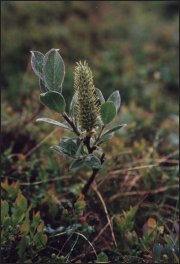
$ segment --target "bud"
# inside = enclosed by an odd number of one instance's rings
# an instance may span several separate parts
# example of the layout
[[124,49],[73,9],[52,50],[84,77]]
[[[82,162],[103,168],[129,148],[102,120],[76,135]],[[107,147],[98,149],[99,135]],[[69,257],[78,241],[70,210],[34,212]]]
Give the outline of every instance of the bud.
[[74,90],[77,100],[77,102],[75,108],[75,116],[77,123],[81,126],[81,130],[85,130],[89,133],[96,125],[96,121],[99,114],[99,110],[98,99],[96,95],[96,91],[93,82],[93,76],[91,71],[87,63],[85,62],[83,63],[79,62],[75,68],[74,77]]

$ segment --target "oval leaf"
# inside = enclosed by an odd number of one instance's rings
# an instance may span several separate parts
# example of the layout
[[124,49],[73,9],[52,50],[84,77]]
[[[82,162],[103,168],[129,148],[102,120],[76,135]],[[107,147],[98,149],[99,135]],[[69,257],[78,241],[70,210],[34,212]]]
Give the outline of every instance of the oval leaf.
[[102,135],[98,142],[97,141],[98,145],[99,145],[106,142],[112,138],[114,134],[113,132],[111,133],[109,133]]
[[58,126],[59,127],[66,129],[70,129],[71,131],[71,128],[64,124],[52,119],[48,118],[39,118],[35,121],[38,122],[43,122]]
[[108,256],[103,252],[102,252],[98,254],[97,259],[95,262],[96,263],[108,263]]
[[23,211],[25,211],[27,208],[27,199],[23,196],[21,192],[19,192],[17,197],[15,201],[15,204]]
[[96,92],[97,96],[99,99],[101,104],[105,103],[105,100],[101,91],[99,90],[101,89],[96,88]]
[[31,51],[32,56],[31,57],[31,62],[32,68],[34,72],[38,77],[42,79],[43,77],[43,73],[42,69],[43,69],[44,56],[41,52],[35,51]]
[[50,51],[45,54],[43,71],[43,75],[44,77],[45,83],[50,90],[57,91],[61,91],[62,89],[62,83],[64,79],[65,72],[65,68],[63,60],[58,51],[58,49],[51,49]]
[[73,161],[70,165],[70,169],[77,169],[83,166],[84,164],[84,159],[77,159]]
[[48,91],[48,92],[41,94],[40,95],[40,101],[46,106],[52,110],[56,111],[54,112],[63,113],[65,110],[65,102],[64,98],[60,93],[53,91]]
[[73,157],[75,156],[78,149],[78,147],[74,141],[70,138],[66,137],[63,137],[60,141],[60,147],[63,149],[61,149],[64,153],[65,154],[69,156]]
[[107,101],[109,102],[113,102],[116,108],[116,112],[118,112],[119,108],[120,108],[121,100],[120,94],[118,90],[117,90],[113,92],[110,96]]
[[60,146],[52,146],[51,149],[56,151],[57,152],[61,153],[61,154],[69,156],[73,158],[76,157],[76,154],[79,146],[70,138],[68,137],[63,137],[60,141]]
[[102,120],[104,124],[107,124],[113,120],[116,114],[116,109],[114,104],[112,103],[114,102],[106,102],[102,104],[101,107],[100,111]]
[[95,156],[91,155],[90,155],[86,157],[84,161],[84,163],[87,167],[95,169],[97,169],[101,167],[101,163],[100,159]]

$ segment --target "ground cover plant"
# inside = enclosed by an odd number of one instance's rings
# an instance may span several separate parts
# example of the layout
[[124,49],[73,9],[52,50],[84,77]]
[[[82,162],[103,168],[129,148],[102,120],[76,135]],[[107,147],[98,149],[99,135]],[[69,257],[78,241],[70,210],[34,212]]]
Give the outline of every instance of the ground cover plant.
[[[178,113],[178,17],[176,1],[149,1],[145,2],[113,1],[82,2],[78,1],[61,2],[19,1],[2,1],[2,115],[1,119],[2,141],[1,168],[1,263],[179,263],[179,219],[178,177],[179,167],[178,133],[179,128]],[[52,78],[53,68],[58,74]],[[111,115],[104,115],[106,108]],[[91,104],[91,115],[87,116]],[[82,78],[87,85],[81,85]],[[87,97],[87,90],[92,95]],[[110,130],[117,126],[117,130]]]

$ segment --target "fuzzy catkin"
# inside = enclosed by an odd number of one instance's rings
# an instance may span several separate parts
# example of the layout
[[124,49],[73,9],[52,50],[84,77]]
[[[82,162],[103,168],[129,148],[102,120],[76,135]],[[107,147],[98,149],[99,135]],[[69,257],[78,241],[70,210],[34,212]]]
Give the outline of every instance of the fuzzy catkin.
[[77,100],[77,102],[75,108],[75,115],[76,119],[82,130],[87,130],[85,131],[90,132],[95,126],[97,118],[99,114],[99,107],[97,103],[98,99],[96,95],[96,91],[93,82],[93,76],[91,71],[87,63],[85,61],[84,63],[78,62],[76,68],[75,66],[74,79],[74,90]]

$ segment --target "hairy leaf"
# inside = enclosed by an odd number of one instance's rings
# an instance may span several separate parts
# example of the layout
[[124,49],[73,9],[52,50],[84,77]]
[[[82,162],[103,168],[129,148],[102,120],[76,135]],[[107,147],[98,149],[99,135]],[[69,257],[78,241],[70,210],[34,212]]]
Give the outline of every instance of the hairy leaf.
[[32,56],[31,57],[31,62],[32,68],[34,72],[38,77],[42,79],[43,77],[43,66],[44,56],[41,52],[35,51],[31,51]]
[[77,169],[83,166],[84,164],[84,159],[77,159],[73,161],[72,162],[70,165],[70,169]]
[[35,121],[38,122],[43,122],[51,124],[62,128],[71,130],[72,129],[68,126],[55,120],[48,118],[39,118]]
[[78,147],[74,141],[70,138],[66,137],[63,137],[60,141],[60,147],[63,149],[66,154],[72,157],[74,157],[75,156],[78,149]]
[[98,140],[97,144],[98,142],[98,146],[99,145],[106,142],[112,138],[114,134],[113,131],[112,133],[108,133],[101,136],[102,137]]
[[99,90],[101,89],[96,88],[96,92],[97,96],[99,99],[101,104],[105,103],[105,100],[103,95],[101,91]]
[[59,93],[55,91],[48,91],[48,92],[41,94],[40,95],[40,101],[46,106],[52,110],[56,111],[54,112],[63,113],[65,110],[65,105],[66,107],[64,97]]
[[116,112],[118,112],[119,108],[120,108],[121,100],[120,94],[118,90],[117,90],[113,92],[110,96],[107,101],[109,102],[113,102],[116,108]]
[[95,168],[97,169],[101,167],[101,163],[100,159],[93,155],[89,155],[85,158],[84,163],[87,167],[95,169]]
[[121,124],[123,125],[118,125],[107,131],[101,136],[103,136],[110,133],[114,132],[126,126],[126,124]]
[[115,106],[113,102],[106,102],[102,104],[101,107],[100,111],[102,120],[105,123],[103,124],[107,124],[111,122],[114,118],[116,114],[116,110]]
[[52,49],[45,54],[43,70],[43,74],[45,82],[45,83],[49,89],[55,91],[60,91],[61,93],[62,87],[62,83],[64,79],[65,72],[65,68],[63,60],[58,51],[58,49]]

